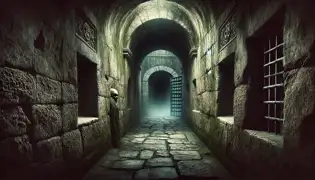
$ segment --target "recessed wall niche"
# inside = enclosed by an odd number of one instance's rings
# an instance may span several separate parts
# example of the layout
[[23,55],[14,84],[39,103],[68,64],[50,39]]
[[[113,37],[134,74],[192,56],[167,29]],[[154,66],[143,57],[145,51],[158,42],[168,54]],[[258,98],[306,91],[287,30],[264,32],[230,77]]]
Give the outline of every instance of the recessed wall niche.
[[218,100],[219,104],[218,111],[218,116],[233,116],[233,102],[235,85],[234,84],[234,64],[235,54],[233,53],[222,61],[219,65],[219,78],[220,76],[219,83],[219,94]]
[[78,102],[79,106],[78,109],[78,113],[79,117],[98,117],[98,105],[97,72],[97,64],[94,63],[82,55],[78,53],[77,52],[78,81]]

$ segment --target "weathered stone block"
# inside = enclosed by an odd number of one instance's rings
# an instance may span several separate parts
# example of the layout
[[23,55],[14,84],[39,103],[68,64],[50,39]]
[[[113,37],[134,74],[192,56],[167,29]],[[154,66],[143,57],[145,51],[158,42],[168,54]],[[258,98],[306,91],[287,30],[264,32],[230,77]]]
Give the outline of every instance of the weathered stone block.
[[201,111],[205,113],[205,114],[216,115],[217,113],[217,92],[213,91],[215,92],[206,92],[201,95],[202,99],[202,107]]
[[109,98],[105,98],[105,97],[100,96],[98,97],[99,111],[99,117],[103,118],[108,115],[108,114],[110,110],[110,105]]
[[35,78],[30,74],[22,71],[9,68],[0,68],[0,106],[7,104],[27,103],[31,103],[34,102],[35,96],[34,92],[36,86],[35,85]]
[[84,150],[84,154],[87,154],[98,148],[98,146],[104,146],[110,136],[110,134],[109,136],[110,130],[107,123],[104,121],[99,121],[95,123],[88,126],[83,126],[81,129]]
[[78,100],[78,94],[76,86],[73,85],[68,83],[62,83],[62,100],[67,103],[72,102],[77,102]]
[[49,138],[56,135],[61,132],[62,128],[62,124],[61,111],[60,107],[55,105],[34,105],[32,108],[32,112],[34,120],[34,124],[33,135],[36,141],[44,139]]
[[83,154],[83,147],[82,143],[81,134],[79,130],[75,130],[64,134],[61,138],[62,138],[63,156],[65,160],[77,160],[81,158]]
[[235,89],[234,96],[234,109],[233,113],[234,115],[234,119],[235,125],[242,128],[245,121],[245,117],[246,119],[248,115],[248,96],[249,86],[247,85],[241,85]]
[[24,111],[23,111],[22,107],[18,106],[16,107],[12,107],[4,108],[0,109],[0,115],[1,113],[0,120],[0,139],[2,139],[11,136],[16,136],[21,135],[26,133],[28,125],[32,124],[31,123],[27,116],[26,116]]
[[39,103],[55,103],[60,101],[61,99],[61,83],[52,79],[37,75],[36,78],[36,93],[37,91],[36,102]]
[[310,127],[313,127],[314,123],[313,120],[315,116],[315,68],[300,68],[302,69],[292,70],[285,74],[287,80],[285,86],[284,110],[284,114],[285,120],[283,131],[286,143],[284,143],[288,146],[294,146],[302,143],[301,141],[309,136],[313,131]]
[[218,72],[219,74],[218,66],[217,66],[213,68],[208,73],[204,75],[205,87],[205,91],[217,91],[218,89],[218,81],[219,83]]
[[29,163],[32,161],[33,157],[33,149],[31,144],[30,144],[28,136],[25,135],[23,136],[11,138],[6,139],[0,142],[0,155],[1,163],[5,163],[5,162],[13,164],[20,164]]
[[44,50],[43,52],[38,49],[35,49],[35,56],[34,63],[35,71],[38,73],[46,76],[56,80],[62,80],[63,78],[62,70],[63,66],[63,63],[60,56],[62,47],[62,41],[61,37],[56,34],[55,30],[50,26],[44,26],[43,29],[43,37],[45,40],[45,45]]
[[19,68],[28,69],[32,68],[33,66],[34,53],[32,52],[35,51],[25,44],[19,43],[18,43],[8,38],[7,38],[0,43],[0,50],[1,48],[0,55],[0,64],[1,66],[5,64],[15,67]]
[[[68,82],[72,84],[77,84],[77,59],[76,52],[73,48],[72,49],[73,45],[69,45],[70,44],[65,41],[63,44],[62,56],[63,64],[63,77],[64,81]],[[72,37],[74,41],[74,36],[66,36],[67,38]],[[73,30],[72,34],[74,32]],[[69,43],[72,44],[74,43]],[[70,27],[69,29],[71,29]]]
[[62,160],[62,145],[60,137],[54,137],[49,139],[41,141],[36,144],[36,153],[37,161],[39,162],[48,163],[56,161]]
[[204,77],[202,76],[196,79],[197,83],[196,81],[197,87],[197,94],[199,95],[203,93],[204,91],[205,93],[205,84]]
[[98,83],[98,92],[100,96],[109,97],[110,95],[110,88],[108,80],[107,81],[105,72],[101,71],[97,71]]
[[78,104],[64,104],[62,107],[62,122],[63,132],[67,132],[72,130],[76,128],[77,128],[78,122]]

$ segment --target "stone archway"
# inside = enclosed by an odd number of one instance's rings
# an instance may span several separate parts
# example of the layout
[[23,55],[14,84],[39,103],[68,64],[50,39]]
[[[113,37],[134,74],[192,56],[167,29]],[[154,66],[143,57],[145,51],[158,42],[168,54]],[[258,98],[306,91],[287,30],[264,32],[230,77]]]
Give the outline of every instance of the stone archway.
[[142,106],[144,110],[145,115],[147,115],[147,108],[149,104],[149,82],[148,82],[151,75],[156,72],[163,71],[167,72],[174,78],[179,76],[177,72],[173,69],[169,67],[165,66],[156,66],[147,70],[144,74],[142,81]]

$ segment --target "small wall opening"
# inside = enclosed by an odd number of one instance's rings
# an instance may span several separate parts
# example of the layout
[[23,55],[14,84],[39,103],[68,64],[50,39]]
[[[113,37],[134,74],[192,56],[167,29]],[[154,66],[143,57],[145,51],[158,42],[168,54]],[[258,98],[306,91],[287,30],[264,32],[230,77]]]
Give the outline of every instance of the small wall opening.
[[171,95],[170,82],[171,76],[169,73],[162,71],[158,71],[150,76],[149,81],[149,115],[157,117],[158,116],[170,116],[170,93]]
[[248,50],[249,66],[249,73],[251,90],[249,94],[249,99],[251,104],[250,109],[251,114],[249,120],[245,124],[246,128],[266,131],[278,134],[281,133],[284,120],[283,112],[284,104],[284,79],[283,62],[284,58],[283,49],[284,45],[283,40],[283,31],[285,8],[282,8],[272,16],[252,37],[248,39],[247,44],[249,51]]
[[219,83],[219,92],[218,101],[219,105],[218,110],[218,116],[233,116],[234,92],[235,88],[234,81],[234,62],[235,56],[236,55],[232,54],[222,61],[219,65],[219,78],[220,76]]
[[83,56],[79,54],[77,54],[77,62],[78,90],[78,106],[79,124],[81,120],[82,121],[86,121],[91,118],[92,118],[94,119],[98,117],[98,99],[97,78],[97,65]]

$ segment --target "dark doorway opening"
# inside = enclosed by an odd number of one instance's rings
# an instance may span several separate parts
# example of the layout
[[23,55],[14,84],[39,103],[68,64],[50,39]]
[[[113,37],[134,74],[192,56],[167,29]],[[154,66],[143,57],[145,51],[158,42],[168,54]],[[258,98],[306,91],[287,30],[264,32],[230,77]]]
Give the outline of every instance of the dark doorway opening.
[[97,78],[97,65],[88,59],[83,56],[79,54],[77,54],[77,65],[78,75],[77,73],[78,79],[78,115],[81,117],[98,117],[98,99]]
[[218,116],[233,116],[234,92],[235,88],[234,81],[234,61],[235,57],[234,54],[232,54],[222,61],[219,65],[219,78],[220,76],[219,83],[219,96],[218,100],[219,104],[218,111]]
[[170,82],[171,76],[169,73],[162,71],[152,74],[149,80],[149,115],[152,116],[170,116]]

